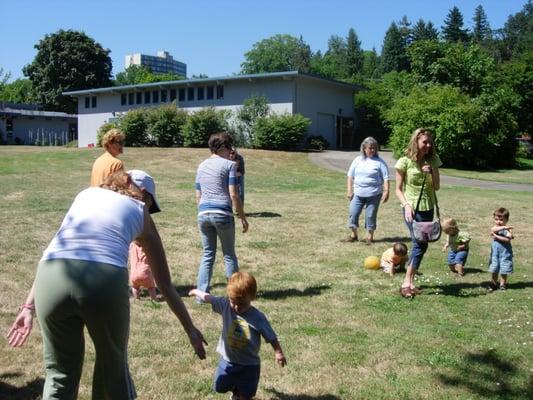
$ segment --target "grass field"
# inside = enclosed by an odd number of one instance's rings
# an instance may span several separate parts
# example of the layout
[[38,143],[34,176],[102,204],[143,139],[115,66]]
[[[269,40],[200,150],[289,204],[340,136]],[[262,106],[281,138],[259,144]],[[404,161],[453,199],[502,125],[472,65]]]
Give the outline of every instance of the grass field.
[[[362,261],[367,255],[379,255],[396,240],[408,240],[396,197],[380,208],[375,245],[339,242],[348,233],[344,174],[328,171],[308,163],[307,154],[243,150],[246,161],[246,205],[251,230],[245,234],[237,233],[237,253],[242,269],[252,272],[257,278],[260,293],[254,304],[267,315],[279,335],[289,364],[284,370],[275,365],[273,350],[267,345],[261,346],[262,370],[257,399],[335,400],[347,399],[533,399],[533,316],[531,311],[533,291],[533,194],[443,186],[438,196],[442,216],[453,216],[473,238],[464,279],[448,272],[441,242],[431,244],[417,280],[424,293],[413,300],[402,299],[397,292],[403,276],[389,277],[381,272],[362,269]],[[0,146],[0,294],[0,330],[6,334],[32,283],[36,264],[62,219],[76,193],[88,185],[92,163],[102,150]],[[225,399],[229,396],[212,393],[212,378],[218,358],[215,349],[222,321],[205,306],[196,306],[192,299],[184,298],[193,318],[209,342],[207,360],[196,359],[179,324],[166,305],[158,306],[148,301],[132,301],[129,360],[139,399]],[[197,164],[209,155],[207,149],[127,149],[122,157],[128,169],[145,169],[155,177],[162,212],[153,216],[164,242],[174,283],[183,297],[194,283],[201,253],[193,185]],[[0,357],[0,399],[39,399],[43,381],[42,346],[38,323],[23,349],[10,349],[4,341]],[[486,270],[490,247],[489,228],[492,224],[492,210],[503,205],[511,211],[510,223],[515,227],[514,253],[515,271],[506,292],[488,293],[485,287],[489,276]],[[88,339],[79,399],[89,399],[94,353]],[[223,265],[219,255],[213,279],[213,294],[224,295]]]
[[504,169],[489,171],[485,170],[481,171],[466,170],[449,168],[442,168],[442,173],[446,175],[464,178],[485,180],[490,181],[496,181],[509,183],[528,184],[533,184],[533,160],[523,158],[518,160],[518,168],[514,169]]

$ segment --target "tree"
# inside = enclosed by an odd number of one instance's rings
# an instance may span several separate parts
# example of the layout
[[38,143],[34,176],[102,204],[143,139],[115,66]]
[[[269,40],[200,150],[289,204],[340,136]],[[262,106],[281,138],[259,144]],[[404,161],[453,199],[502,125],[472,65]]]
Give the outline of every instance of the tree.
[[410,67],[406,51],[406,44],[400,30],[394,21],[390,26],[385,35],[381,57],[381,66],[383,73],[394,71],[400,71],[409,70]]
[[438,32],[431,21],[426,23],[423,19],[419,19],[413,27],[411,31],[411,35],[412,43],[419,41],[426,40],[438,40]]
[[449,42],[461,42],[465,43],[468,42],[469,37],[467,29],[463,29],[464,22],[463,21],[463,17],[459,9],[455,5],[449,12],[444,21],[444,26],[442,26],[442,33],[445,40]]
[[0,101],[23,104],[25,103],[27,104],[33,102],[32,93],[32,83],[27,79],[18,79],[10,83],[6,83],[2,86],[0,78]]
[[348,35],[346,39],[346,57],[347,71],[348,77],[352,77],[357,74],[362,72],[363,62],[363,52],[361,48],[361,44],[355,31],[353,28],[350,28]]
[[473,20],[472,37],[472,41],[479,44],[491,39],[492,37],[492,31],[489,24],[487,16],[482,5],[478,5],[475,10]]
[[499,44],[501,57],[504,60],[509,60],[514,57],[519,56],[533,48],[533,2],[528,0],[521,11],[513,15],[509,16],[503,28],[498,31],[500,38]]
[[131,65],[123,71],[117,74],[115,80],[114,84],[117,86],[131,85],[154,82],[154,76],[149,69],[144,66],[136,65]]
[[111,85],[112,62],[109,56],[110,50],[104,48],[83,32],[68,30],[61,30],[52,34],[48,34],[34,46],[37,51],[37,55],[31,64],[24,67],[23,71],[32,83],[36,101],[50,109],[72,113],[76,113],[76,105],[73,99],[60,95],[64,91],[88,89],[102,87]]
[[243,106],[236,112],[236,124],[235,128],[236,134],[236,145],[243,146],[249,146],[254,142],[255,130],[255,124],[259,118],[265,117],[269,114],[270,110],[268,103],[268,99],[266,96],[258,94],[253,94],[243,102]]
[[343,37],[336,35],[332,35],[328,40],[328,49],[324,55],[323,59],[324,69],[330,74],[330,77],[337,79],[345,79],[349,77],[347,58],[347,43]]
[[184,147],[207,147],[209,138],[211,134],[228,130],[228,126],[227,122],[228,112],[224,110],[218,111],[211,107],[206,107],[189,115],[186,122],[183,126],[182,131],[184,143]]
[[309,72],[311,53],[309,46],[305,43],[301,37],[299,39],[287,34],[278,34],[254,44],[252,49],[245,54],[245,60],[241,65],[241,73],[246,74],[250,74],[270,72],[277,72],[297,70],[301,72]]
[[374,47],[371,51],[363,51],[363,64],[361,72],[363,78],[370,79],[375,79],[380,77],[379,68],[379,58]]

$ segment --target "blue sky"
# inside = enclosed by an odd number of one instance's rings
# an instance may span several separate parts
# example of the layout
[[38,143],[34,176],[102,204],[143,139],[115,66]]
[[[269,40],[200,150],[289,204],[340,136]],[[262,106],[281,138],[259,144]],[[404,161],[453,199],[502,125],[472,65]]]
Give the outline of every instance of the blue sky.
[[276,34],[302,35],[313,51],[326,51],[328,38],[332,35],[346,36],[351,27],[355,28],[364,50],[375,48],[380,53],[384,35],[391,22],[400,20],[404,14],[413,24],[420,18],[432,22],[440,28],[451,7],[457,5],[463,15],[466,28],[471,26],[474,10],[479,4],[483,6],[493,29],[502,27],[508,16],[521,10],[527,0],[377,0],[370,1],[344,0],[273,0],[269,1],[239,0],[212,0],[180,1],[154,0],[150,1],[124,0],[0,0],[0,67],[11,74],[11,80],[22,77],[22,67],[32,61],[36,53],[33,46],[46,34],[62,29],[81,30],[111,51],[114,74],[123,71],[125,54],[142,52],[155,55],[158,50],[166,50],[177,59],[187,64],[189,76],[202,73],[212,77],[238,73],[245,54],[256,42]]

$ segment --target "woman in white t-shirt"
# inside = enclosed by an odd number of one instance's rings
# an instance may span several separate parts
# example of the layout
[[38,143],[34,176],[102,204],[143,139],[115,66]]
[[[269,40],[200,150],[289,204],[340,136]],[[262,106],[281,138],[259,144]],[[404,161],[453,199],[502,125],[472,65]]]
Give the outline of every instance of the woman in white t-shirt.
[[361,154],[354,159],[347,173],[347,197],[350,202],[349,207],[349,215],[348,226],[351,230],[350,236],[342,241],[347,242],[354,242],[358,241],[358,235],[357,230],[359,226],[359,216],[365,208],[365,228],[367,231],[366,244],[372,244],[374,237],[374,232],[377,226],[377,213],[381,202],[385,203],[388,199],[389,195],[389,175],[388,168],[384,160],[378,156],[379,144],[373,137],[366,137],[361,144]]
[[[129,303],[127,262],[129,243],[135,239],[140,242],[152,267],[155,280],[171,309],[181,322],[198,357],[205,358],[204,340],[202,334],[194,325],[184,305],[172,284],[165,254],[160,237],[143,200],[147,193],[134,184],[134,178],[122,170],[108,177],[101,187],[91,187],[80,192],[76,197],[57,232],[41,258],[32,288],[8,334],[8,343],[14,347],[22,346],[31,332],[35,311],[42,331],[46,377],[42,398],[76,398],[80,379],[84,353],[84,327],[89,331],[96,353],[92,393],[93,398],[134,399],[136,395],[127,365],[127,348],[129,325]],[[153,180],[143,172],[143,180]]]

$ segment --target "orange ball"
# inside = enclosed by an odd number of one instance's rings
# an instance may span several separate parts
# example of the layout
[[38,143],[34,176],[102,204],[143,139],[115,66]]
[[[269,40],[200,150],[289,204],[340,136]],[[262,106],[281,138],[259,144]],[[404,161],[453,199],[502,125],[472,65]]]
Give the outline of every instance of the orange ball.
[[380,260],[378,257],[374,256],[369,256],[364,259],[364,263],[363,264],[366,269],[371,269],[376,270],[380,268]]

